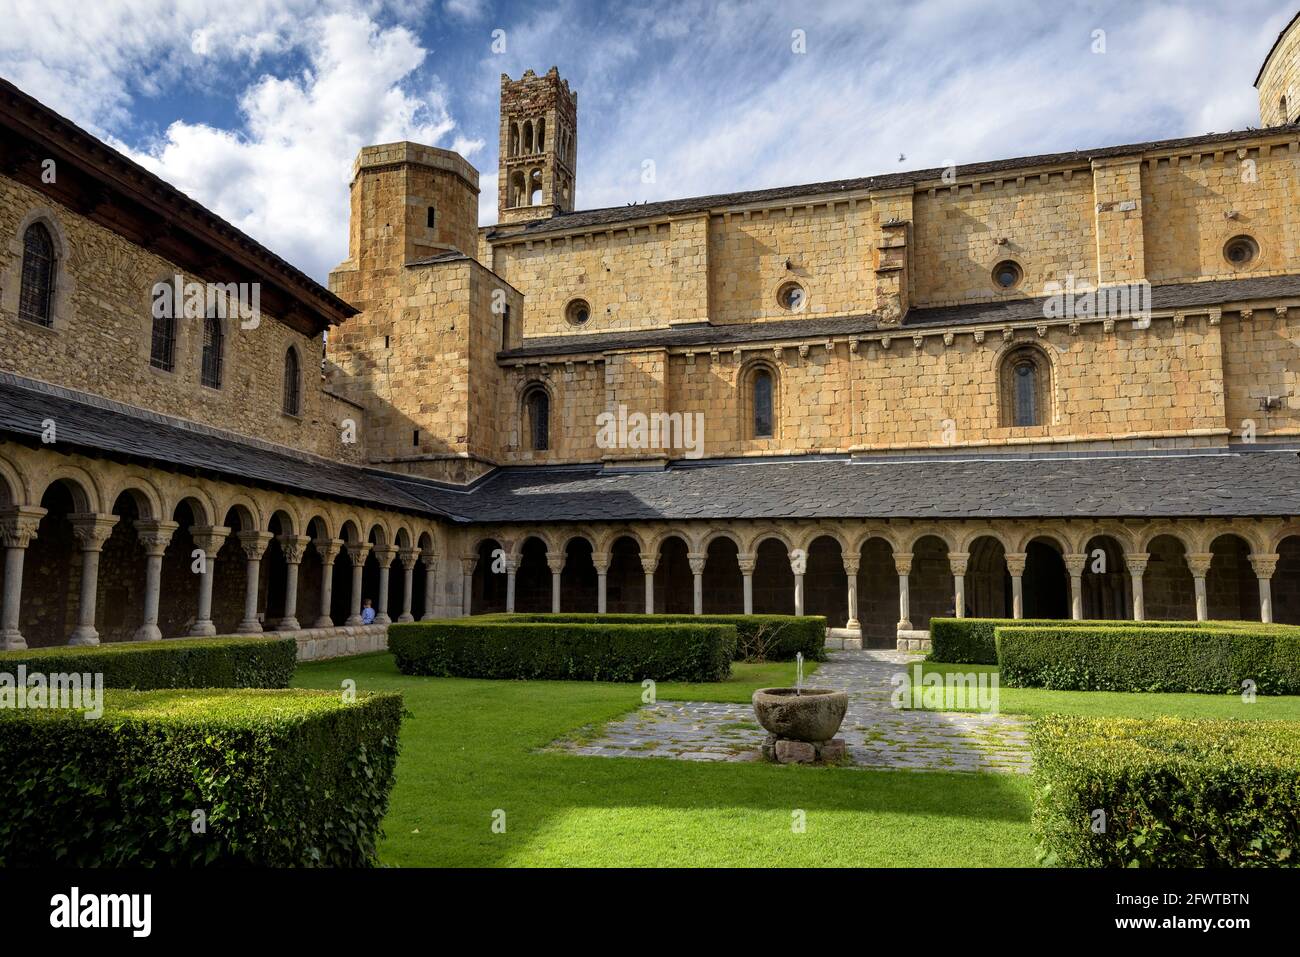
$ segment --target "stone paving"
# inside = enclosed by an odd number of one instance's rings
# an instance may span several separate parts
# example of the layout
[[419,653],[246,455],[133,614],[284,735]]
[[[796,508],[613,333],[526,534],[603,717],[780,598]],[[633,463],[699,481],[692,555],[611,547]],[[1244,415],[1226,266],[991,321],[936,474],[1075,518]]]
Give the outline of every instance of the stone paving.
[[[1024,773],[1031,769],[1027,737],[1028,722],[1018,717],[994,714],[896,709],[890,704],[894,689],[891,678],[922,658],[914,654],[890,651],[832,651],[816,673],[807,679],[807,686],[844,689],[849,693],[849,707],[839,736],[845,739],[849,760],[856,767]],[[644,706],[604,726],[588,738],[580,733],[548,747],[576,754],[611,757],[661,757],[703,761],[761,761],[759,750],[765,736],[748,704],[666,701]]]

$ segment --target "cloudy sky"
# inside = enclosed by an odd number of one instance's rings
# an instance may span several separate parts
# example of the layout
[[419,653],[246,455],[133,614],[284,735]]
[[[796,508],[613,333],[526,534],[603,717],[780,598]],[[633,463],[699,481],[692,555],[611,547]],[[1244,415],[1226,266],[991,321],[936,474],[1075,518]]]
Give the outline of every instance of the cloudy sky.
[[[481,222],[494,222],[499,76],[557,66],[579,93],[578,208],[790,184],[1242,128],[1258,121],[1253,81],[1260,61],[1296,8],[1274,1],[1059,0],[815,0],[490,2],[469,0],[0,0],[0,75],[123,150],[322,281],[346,251],[346,188],[351,162],[363,144],[409,139],[461,151],[482,173]],[[654,161],[654,182],[643,182],[646,159]]]

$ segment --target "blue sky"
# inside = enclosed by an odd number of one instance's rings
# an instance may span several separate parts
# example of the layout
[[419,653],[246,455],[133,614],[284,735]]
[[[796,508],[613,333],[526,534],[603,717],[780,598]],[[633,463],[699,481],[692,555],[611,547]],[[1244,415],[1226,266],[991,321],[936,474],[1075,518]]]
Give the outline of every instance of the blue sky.
[[[481,223],[495,221],[499,74],[557,67],[579,93],[577,203],[582,208],[797,183],[1233,129],[1258,123],[1253,82],[1260,60],[1296,8],[1262,0],[1155,2],[803,0],[799,2],[497,2],[461,0],[0,0],[0,75],[120,148],[322,281],[346,253],[347,181],[355,152],[368,143],[410,139],[460,151],[482,172]],[[653,160],[653,182],[641,174]]]

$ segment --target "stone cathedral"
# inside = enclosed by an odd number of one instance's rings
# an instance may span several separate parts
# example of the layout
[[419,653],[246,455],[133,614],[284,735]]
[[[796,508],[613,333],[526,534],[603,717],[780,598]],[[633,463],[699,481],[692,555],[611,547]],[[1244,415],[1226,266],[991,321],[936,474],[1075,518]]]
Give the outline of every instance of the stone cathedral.
[[[457,153],[405,141],[362,148],[351,173],[348,254],[323,287],[210,211],[8,83],[0,83],[0,543],[4,549],[0,642],[5,648],[279,631],[294,635],[305,659],[383,647],[387,622],[495,611],[776,612],[826,615],[835,645],[924,648],[931,616],[1300,621],[1300,17],[1267,50],[1257,77],[1261,128],[844,180],[587,210],[577,209],[579,96],[557,70],[501,78],[496,224],[478,225],[479,171]],[[158,310],[159,287],[204,290],[196,309]],[[233,302],[248,287],[261,297],[252,322]],[[362,600],[375,602],[376,624],[361,624]]]

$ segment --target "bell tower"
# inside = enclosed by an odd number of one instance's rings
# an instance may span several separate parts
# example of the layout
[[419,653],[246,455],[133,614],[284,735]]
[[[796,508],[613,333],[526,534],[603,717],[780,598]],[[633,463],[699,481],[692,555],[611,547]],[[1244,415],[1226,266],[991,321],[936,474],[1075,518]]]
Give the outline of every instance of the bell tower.
[[576,94],[560,76],[555,66],[541,77],[528,69],[517,82],[501,74],[498,206],[500,224],[512,224],[544,219],[573,210],[576,166]]

